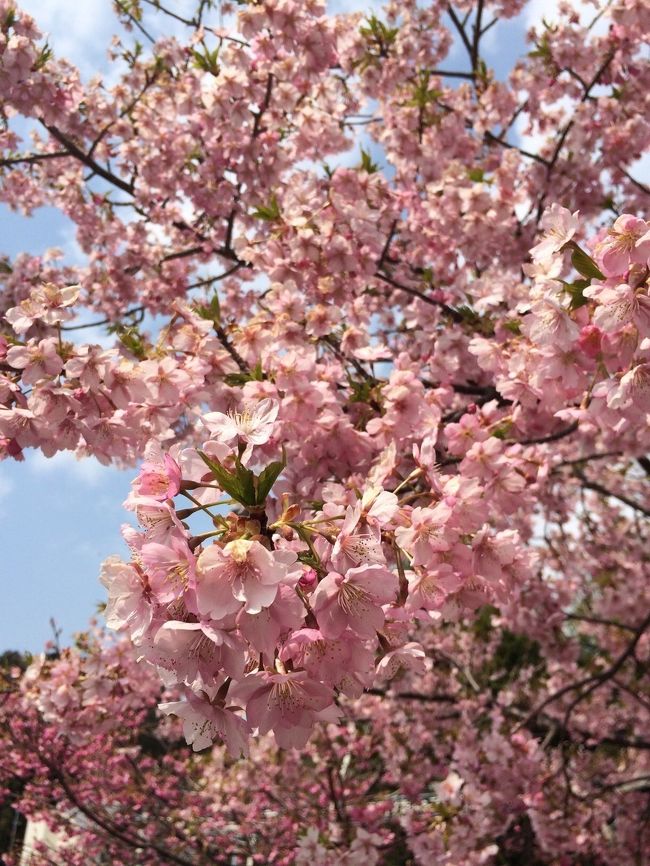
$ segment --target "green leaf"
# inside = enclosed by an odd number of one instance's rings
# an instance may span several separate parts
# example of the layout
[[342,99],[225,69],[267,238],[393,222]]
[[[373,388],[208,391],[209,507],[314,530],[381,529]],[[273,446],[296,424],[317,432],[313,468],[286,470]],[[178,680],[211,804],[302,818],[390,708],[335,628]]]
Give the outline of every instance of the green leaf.
[[404,103],[407,106],[423,109],[429,105],[436,102],[443,94],[439,89],[430,89],[429,84],[430,84],[431,74],[429,71],[425,70],[419,73],[417,81],[414,85],[412,98]]
[[237,475],[232,473],[224,467],[217,461],[212,460],[203,452],[199,450],[198,453],[212,473],[219,487],[233,499],[243,505],[255,504],[246,500],[246,494]]
[[286,465],[286,459],[284,455],[282,460],[271,462],[257,477],[254,472],[243,465],[238,456],[235,460],[235,472],[226,469],[218,460],[213,460],[203,452],[199,450],[199,454],[210,470],[220,488],[234,500],[247,507],[252,508],[264,505],[266,499],[272,487]]
[[517,336],[521,335],[521,322],[518,318],[504,321],[502,324],[504,328],[513,334]]
[[263,505],[276,480],[282,472],[286,465],[286,459],[283,458],[281,461],[275,461],[269,464],[260,474],[256,480],[257,492],[257,505]]
[[498,439],[503,440],[507,439],[510,434],[512,425],[510,421],[506,421],[492,431],[491,436]]
[[490,604],[487,604],[480,607],[476,613],[476,617],[473,624],[472,629],[478,638],[483,641],[487,641],[493,629],[492,618],[499,613],[498,609]]
[[217,76],[220,69],[218,63],[219,49],[218,47],[212,51],[208,51],[207,46],[202,54],[194,49],[192,52],[195,67],[212,74],[212,75]]
[[434,279],[434,275],[432,267],[425,267],[422,271],[422,278],[428,285],[433,285]]
[[129,326],[122,323],[116,323],[108,326],[107,330],[109,334],[115,334],[124,347],[140,360],[144,360],[147,356],[148,345],[144,337],[135,326]]
[[494,323],[490,317],[486,314],[480,315],[467,304],[463,304],[455,308],[455,312],[462,317],[463,322],[468,325],[476,331],[486,336],[492,336],[494,333]]
[[478,79],[484,83],[488,82],[490,75],[490,71],[487,66],[487,65],[483,59],[479,59],[476,70],[476,74]]
[[202,318],[218,323],[220,320],[220,305],[218,296],[215,292],[208,305],[197,305],[195,309],[198,315]]
[[365,171],[369,174],[375,173],[379,171],[379,167],[372,159],[369,153],[362,148],[361,151],[361,162],[360,166],[361,170]]
[[276,195],[272,194],[269,204],[258,206],[252,215],[260,219],[268,221],[275,221],[280,218],[281,214]]
[[476,183],[483,182],[485,174],[483,169],[479,168],[472,168],[468,170],[468,175],[469,179]]
[[53,52],[48,43],[46,42],[38,57],[35,62],[33,66],[33,71],[38,71],[43,68],[52,57],[53,56]]
[[604,276],[594,261],[590,256],[577,246],[573,246],[571,260],[574,268],[583,276],[590,279],[605,280]]
[[394,41],[399,31],[398,28],[390,28],[373,14],[366,19],[366,25],[360,27],[360,34],[368,40],[373,41],[382,48],[390,46]]
[[261,365],[260,361],[248,372],[241,371],[236,373],[228,374],[224,377],[224,381],[228,386],[233,387],[241,386],[251,381],[263,381],[266,377]]
[[570,295],[571,299],[569,310],[573,311],[583,306],[589,302],[588,298],[584,296],[584,289],[590,285],[590,280],[577,280],[572,283],[563,282],[565,291]]
[[[256,505],[257,498],[256,495],[256,477],[254,473],[240,462],[240,458],[238,455],[235,462],[236,466],[235,477],[242,491],[243,500],[243,504],[250,506]],[[245,449],[242,442],[239,446],[241,455]]]

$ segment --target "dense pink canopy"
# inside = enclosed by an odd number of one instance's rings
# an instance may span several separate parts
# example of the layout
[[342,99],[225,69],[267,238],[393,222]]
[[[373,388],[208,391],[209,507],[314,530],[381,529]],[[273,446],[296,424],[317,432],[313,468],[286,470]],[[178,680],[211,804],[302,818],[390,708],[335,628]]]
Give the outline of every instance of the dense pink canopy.
[[[149,0],[115,4],[139,43],[113,45],[123,69],[116,84],[81,81],[76,70],[46,47],[35,23],[9,0],[0,0],[1,200],[25,213],[49,204],[74,221],[84,264],[67,266],[56,251],[19,256],[0,267],[0,456],[20,460],[26,449],[92,455],[104,463],[140,465],[125,504],[139,526],[123,529],[131,561],[112,557],[102,565],[107,625],[122,634],[114,644],[102,634],[4,679],[0,781],[19,813],[45,818],[84,843],[60,856],[75,865],[89,850],[123,864],[440,864],[444,866],[644,866],[650,857],[648,479],[650,472],[650,223],[645,219],[649,192],[635,165],[647,148],[650,12],[643,2],[616,0],[580,13],[565,3],[529,36],[529,50],[502,82],[484,61],[485,34],[522,10],[523,2],[390,2],[377,14],[327,15],[319,0],[265,0],[236,4],[231,25],[215,26],[204,1],[189,18],[159,7],[186,35],[154,41],[147,30]],[[114,339],[85,342],[81,315],[90,310]],[[16,132],[15,117],[28,118],[33,130],[29,148]],[[454,40],[464,59],[457,69],[446,59]]]

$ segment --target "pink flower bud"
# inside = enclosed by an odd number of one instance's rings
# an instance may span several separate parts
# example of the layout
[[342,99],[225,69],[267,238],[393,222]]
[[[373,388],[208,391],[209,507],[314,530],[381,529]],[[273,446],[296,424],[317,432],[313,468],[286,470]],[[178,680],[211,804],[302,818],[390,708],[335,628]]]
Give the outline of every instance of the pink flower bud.
[[586,325],[581,331],[578,340],[578,345],[583,352],[588,357],[595,359],[600,354],[601,350],[602,333],[600,329],[593,325]]
[[308,568],[303,574],[299,581],[299,585],[301,589],[308,591],[312,590],[317,584],[317,575],[314,569]]

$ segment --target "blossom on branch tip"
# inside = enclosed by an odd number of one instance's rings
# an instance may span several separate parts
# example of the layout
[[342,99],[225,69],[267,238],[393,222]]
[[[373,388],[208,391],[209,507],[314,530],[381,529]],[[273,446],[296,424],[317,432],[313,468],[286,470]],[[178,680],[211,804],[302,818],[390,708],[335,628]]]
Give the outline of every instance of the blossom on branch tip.
[[197,582],[196,591],[198,608],[201,614],[208,615],[217,620],[228,614],[242,609],[249,614],[256,614],[271,605],[276,597],[280,584],[289,579],[291,567],[296,560],[296,554],[287,550],[270,551],[257,540],[238,539],[227,543],[223,548],[213,543],[199,555],[197,562]]
[[349,569],[344,575],[336,572],[331,572],[321,580],[311,599],[311,603],[322,633],[327,638],[338,638],[347,627],[360,636],[366,638],[372,638],[384,625],[384,615],[381,605],[395,600],[397,589],[397,578],[394,573],[379,565],[364,565]]
[[241,458],[242,462],[246,463],[252,453],[253,446],[266,443],[272,435],[274,426],[279,410],[279,402],[273,399],[267,398],[258,403],[247,406],[240,412],[233,412],[226,414],[219,412],[211,412],[203,415],[202,421],[212,435],[219,441],[227,443],[235,439],[247,444]]

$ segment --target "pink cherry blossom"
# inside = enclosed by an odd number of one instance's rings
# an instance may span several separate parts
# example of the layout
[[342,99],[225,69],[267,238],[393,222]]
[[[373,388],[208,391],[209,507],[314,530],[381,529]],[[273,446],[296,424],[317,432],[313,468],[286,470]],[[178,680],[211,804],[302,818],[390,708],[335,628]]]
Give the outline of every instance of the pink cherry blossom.
[[333,695],[331,689],[310,679],[305,671],[292,673],[274,673],[262,672],[246,677],[232,695],[245,704],[248,722],[262,734],[273,731],[279,744],[284,747],[300,747],[304,745],[311,733],[314,718],[336,719],[337,714],[333,705]]
[[233,412],[226,414],[219,412],[206,413],[203,417],[203,422],[207,427],[211,435],[221,442],[229,442],[236,438],[240,441],[246,443],[246,448],[242,456],[243,463],[248,460],[252,452],[253,446],[264,444],[271,437],[279,409],[279,403],[271,399],[264,399],[258,403],[246,407],[240,412]]
[[289,579],[291,565],[295,560],[295,555],[290,551],[269,551],[259,541],[240,539],[227,543],[223,549],[214,543],[201,553],[197,562],[197,599],[199,610],[202,614],[209,614],[214,620],[241,609],[250,614],[256,614],[274,603],[280,584]]
[[544,262],[548,260],[571,240],[579,227],[578,212],[572,214],[569,210],[554,203],[545,213],[541,222],[541,227],[546,232],[541,241],[530,250],[531,256],[535,262]]
[[394,599],[397,587],[395,575],[379,565],[363,565],[347,571],[345,575],[334,572],[329,573],[319,584],[312,597],[312,605],[322,633],[327,638],[336,638],[348,627],[357,634],[363,637],[371,637],[383,627],[384,617],[381,605]]

